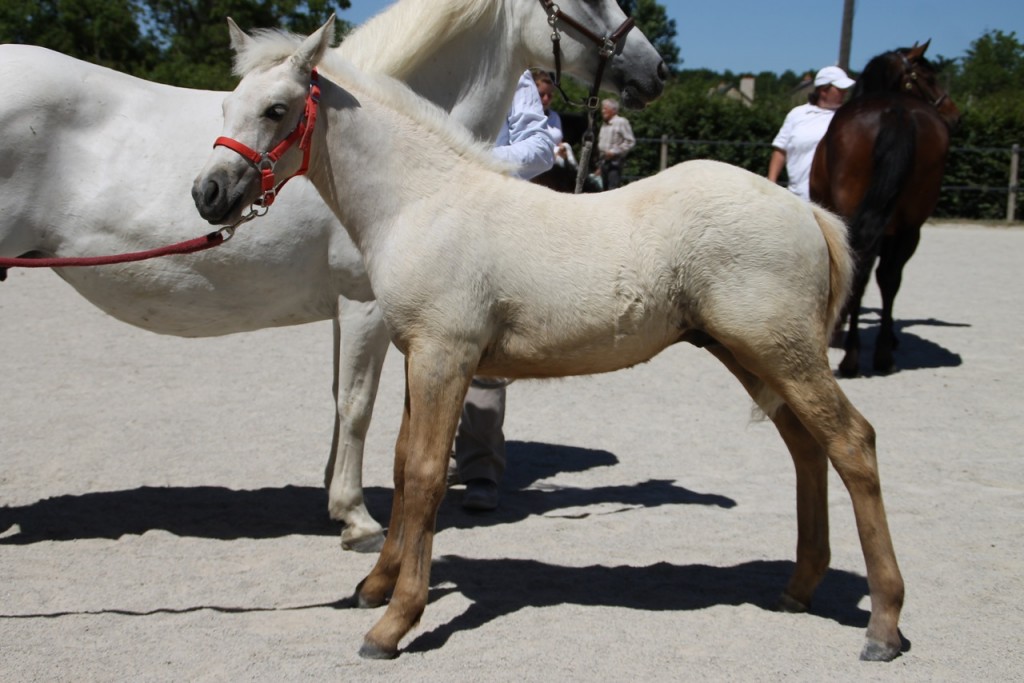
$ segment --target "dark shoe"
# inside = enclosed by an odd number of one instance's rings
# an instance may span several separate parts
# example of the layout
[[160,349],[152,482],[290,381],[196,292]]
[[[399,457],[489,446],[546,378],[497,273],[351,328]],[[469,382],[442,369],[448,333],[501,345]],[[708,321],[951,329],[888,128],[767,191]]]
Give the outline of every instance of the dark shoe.
[[492,511],[498,507],[499,495],[497,483],[484,478],[478,478],[466,481],[466,489],[463,496],[462,507],[467,510],[478,511]]

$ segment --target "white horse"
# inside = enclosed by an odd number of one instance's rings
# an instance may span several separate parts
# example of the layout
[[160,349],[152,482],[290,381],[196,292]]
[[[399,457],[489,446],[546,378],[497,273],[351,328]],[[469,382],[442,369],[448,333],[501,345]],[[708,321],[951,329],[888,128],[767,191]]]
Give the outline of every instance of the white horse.
[[[880,492],[872,428],[845,397],[828,366],[828,339],[848,290],[852,267],[843,224],[833,215],[744,170],[711,161],[688,162],[609,194],[567,196],[508,177],[435,109],[393,80],[361,75],[336,55],[325,55],[331,22],[304,42],[250,37],[232,28],[242,82],[225,103],[224,135],[254,150],[267,150],[285,137],[301,118],[313,66],[321,63],[319,121],[313,134],[309,178],[359,246],[393,342],[405,354],[406,400],[396,449],[395,490],[390,529],[376,566],[358,586],[354,601],[365,608],[390,603],[384,615],[366,636],[361,655],[391,658],[426,606],[435,515],[445,492],[446,465],[463,398],[473,374],[519,378],[541,378],[611,371],[643,362],[670,345],[684,340],[706,348],[734,374],[781,433],[797,470],[798,532],[796,568],[780,603],[785,609],[804,609],[829,565],[827,467],[831,461],[850,492],[865,558],[872,605],[863,659],[891,659],[901,651],[897,624],[904,594]],[[213,223],[230,222],[259,192],[258,173],[232,149],[217,147],[192,188],[199,212]],[[285,176],[299,168],[300,154],[288,150],[278,165]]]
[[[120,253],[177,242],[203,234],[188,197],[191,176],[207,156],[210,141],[219,128],[224,93],[181,89],[147,82],[36,47],[0,45],[0,141],[0,257],[37,256],[73,257]],[[198,254],[100,268],[65,268],[55,271],[93,304],[118,319],[154,332],[189,337],[213,336],[330,319],[334,321],[334,389],[338,414],[326,473],[331,518],[343,520],[342,546],[376,550],[382,541],[382,529],[365,508],[361,483],[362,452],[388,340],[359,254],[346,233],[306,181],[295,181],[273,212],[252,224],[225,246]],[[528,66],[555,68],[546,0],[402,0],[350,35],[338,49],[363,67],[397,76],[443,107],[482,140],[494,139],[509,107],[517,79]],[[616,45],[604,71],[604,86],[621,91],[624,101],[639,106],[660,94],[666,70],[660,57],[639,31],[631,31]],[[560,20],[560,60],[565,71],[592,80],[602,58],[591,37]],[[561,0],[561,11],[598,34],[612,34],[626,19],[614,0]]]

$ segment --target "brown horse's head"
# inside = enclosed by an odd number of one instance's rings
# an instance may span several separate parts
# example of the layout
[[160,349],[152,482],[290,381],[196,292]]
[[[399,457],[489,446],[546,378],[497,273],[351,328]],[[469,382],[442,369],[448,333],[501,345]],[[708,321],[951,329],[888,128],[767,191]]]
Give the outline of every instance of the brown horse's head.
[[959,122],[960,112],[938,80],[938,69],[923,56],[930,44],[930,39],[923,44],[907,48],[900,48],[877,56],[868,62],[854,89],[853,98],[872,93],[885,92],[901,92],[921,99],[931,103],[948,126],[952,128]]

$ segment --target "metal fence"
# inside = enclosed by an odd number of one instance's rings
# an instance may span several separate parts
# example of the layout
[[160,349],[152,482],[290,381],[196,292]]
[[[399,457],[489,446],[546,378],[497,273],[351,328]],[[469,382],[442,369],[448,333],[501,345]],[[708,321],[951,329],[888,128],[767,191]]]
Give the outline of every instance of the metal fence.
[[[1004,219],[1009,222],[1023,219],[1019,196],[1021,191],[1019,179],[1020,144],[1005,147],[950,147],[940,202],[935,212],[936,216],[979,219]],[[760,174],[766,173],[771,150],[771,143],[759,142],[683,139],[664,136],[658,138],[639,138],[632,156],[636,158],[627,169],[628,177],[637,178],[689,159],[706,158],[726,161]]]

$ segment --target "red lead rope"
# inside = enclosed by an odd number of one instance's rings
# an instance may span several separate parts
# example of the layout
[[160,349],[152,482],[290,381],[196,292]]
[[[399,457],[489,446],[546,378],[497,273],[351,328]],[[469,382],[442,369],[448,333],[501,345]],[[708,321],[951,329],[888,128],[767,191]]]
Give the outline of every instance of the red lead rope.
[[0,280],[4,279],[3,269],[15,267],[41,268],[46,267],[95,266],[139,261],[162,256],[193,253],[217,246],[228,240],[231,233],[225,234],[225,230],[218,230],[201,237],[154,249],[116,255],[88,257],[14,258],[0,258]]
[[[290,177],[275,185],[274,164],[297,140],[303,153],[302,166],[295,175],[304,175],[308,169],[310,157],[311,138],[316,122],[320,92],[318,73],[313,70],[303,118],[294,130],[272,150],[261,154],[230,138],[220,137],[215,141],[214,146],[225,146],[237,152],[254,164],[261,174],[261,198],[256,202],[262,206],[264,212],[274,200],[277,193]],[[231,226],[207,234],[203,236],[166,246],[143,251],[115,255],[87,257],[7,258],[0,258],[0,282],[6,278],[6,269],[16,267],[42,268],[49,267],[97,266],[140,261],[170,255],[190,254],[218,246],[231,238],[237,226],[262,214],[253,210]]]

